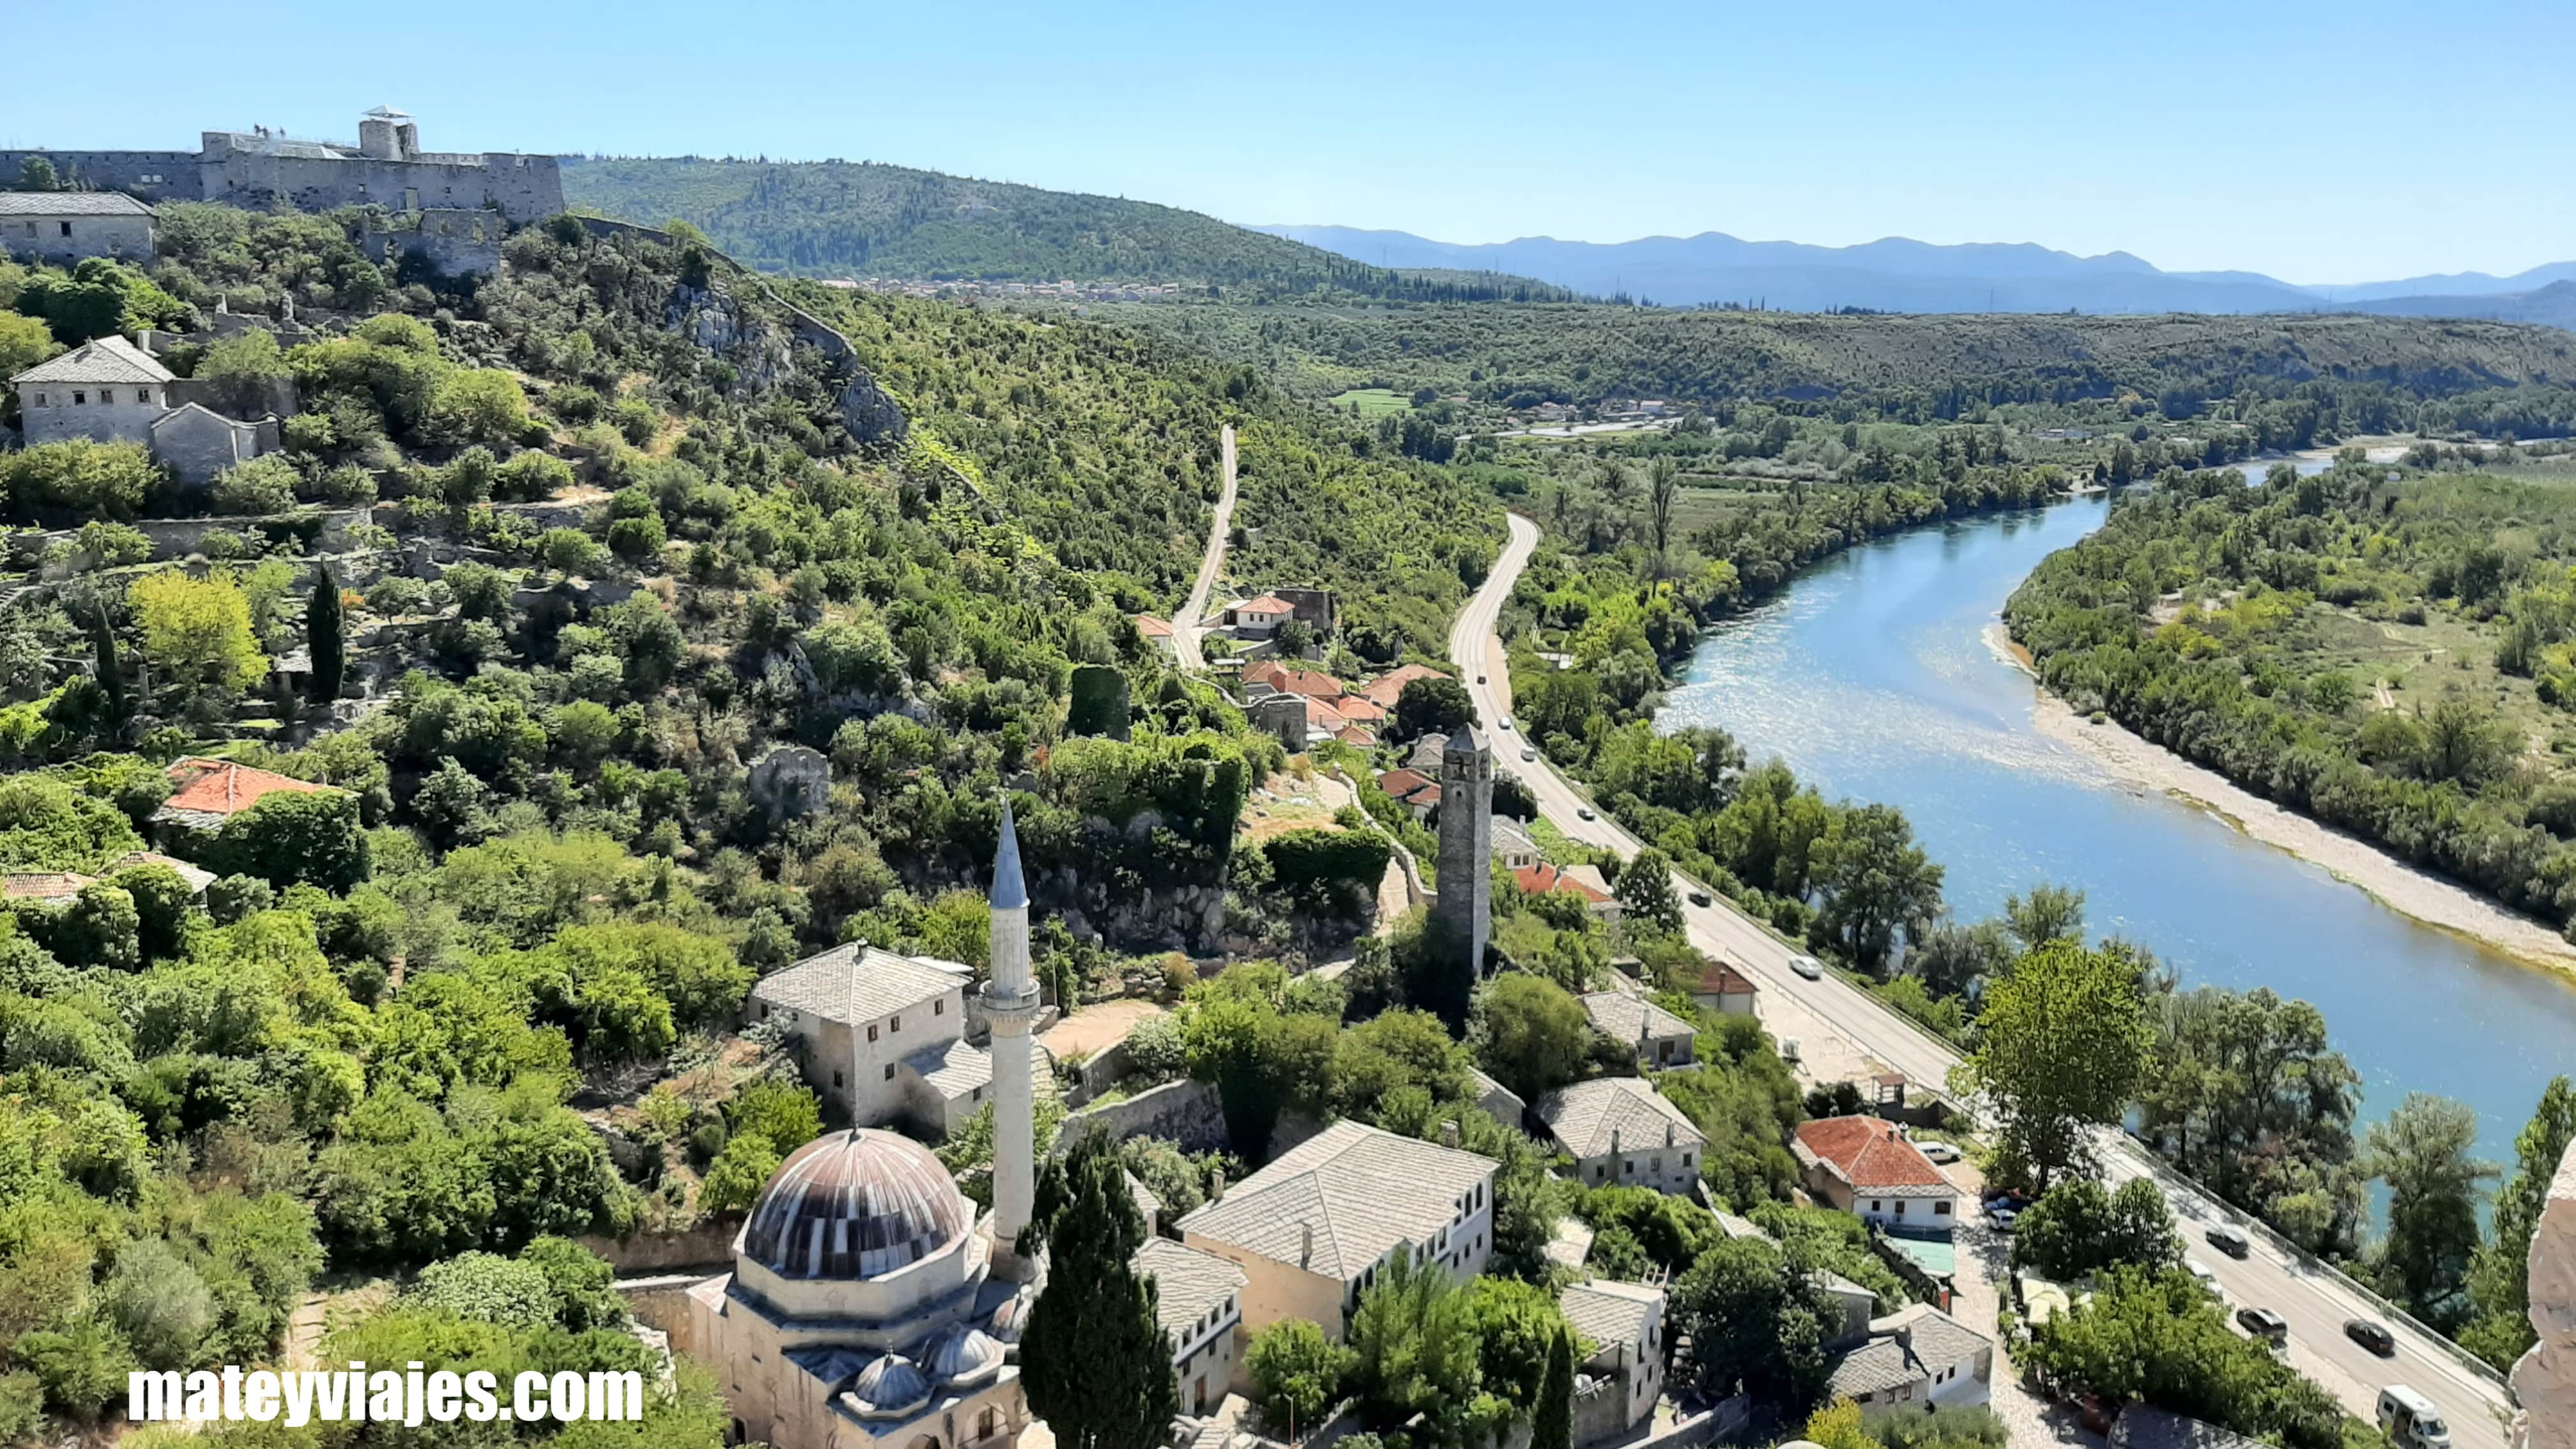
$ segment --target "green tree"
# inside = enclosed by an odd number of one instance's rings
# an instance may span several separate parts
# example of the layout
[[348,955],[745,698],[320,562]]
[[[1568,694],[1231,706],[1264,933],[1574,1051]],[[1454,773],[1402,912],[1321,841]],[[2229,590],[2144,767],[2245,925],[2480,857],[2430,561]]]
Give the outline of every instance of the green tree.
[[318,566],[306,613],[306,639],[311,672],[307,696],[314,705],[326,707],[339,698],[344,682],[346,655],[345,628],[340,585],[333,569],[327,562]]
[[1246,1367],[1254,1382],[1257,1404],[1267,1424],[1282,1435],[1295,1435],[1300,1425],[1313,1426],[1340,1397],[1342,1382],[1354,1362],[1352,1352],[1327,1338],[1319,1326],[1308,1320],[1286,1317],[1255,1333],[1246,1356]]
[[1349,1338],[1356,1357],[1354,1376],[1363,1395],[1368,1418],[1374,1425],[1393,1426],[1424,1415],[1434,1441],[1453,1444],[1466,1440],[1482,1385],[1479,1347],[1466,1292],[1439,1267],[1400,1253],[1383,1265],[1377,1282],[1364,1292],[1350,1323]]
[[1703,1252],[1674,1285],[1672,1327],[1690,1339],[1690,1350],[1680,1372],[1704,1392],[1723,1398],[1739,1390],[1776,1416],[1795,1417],[1815,1402],[1828,1380],[1824,1346],[1839,1324],[1839,1309],[1824,1294],[1810,1263],[1762,1238],[1725,1239]]
[[31,192],[51,192],[60,189],[60,180],[56,169],[46,156],[31,155],[22,159],[15,190]]
[[267,795],[223,823],[206,853],[206,865],[220,874],[255,875],[280,888],[304,881],[333,892],[344,892],[372,875],[372,847],[362,822],[359,798],[343,791],[280,791]]
[[2461,1336],[2461,1342],[2500,1368],[2508,1368],[2535,1341],[2528,1319],[2528,1249],[2556,1171],[2576,1136],[2576,1084],[2563,1074],[2547,1084],[2533,1117],[2517,1136],[2515,1168],[2496,1192],[2490,1236],[2471,1262],[2468,1290],[2479,1317]]
[[1873,803],[1844,813],[1825,845],[1818,883],[1822,898],[1813,930],[1838,947],[1855,966],[1875,972],[1884,970],[1901,931],[1910,939],[1925,931],[1938,916],[1944,871],[1915,843],[1909,823],[1896,808]]
[[230,577],[218,573],[200,580],[174,569],[145,574],[130,586],[129,598],[143,633],[145,652],[157,671],[192,688],[238,691],[256,685],[267,671],[267,659],[259,647],[246,596]]
[[1050,1281],[1030,1314],[1022,1344],[1022,1382],[1032,1409],[1070,1449],[1158,1449],[1179,1406],[1167,1339],[1157,1321],[1157,1287],[1132,1266],[1146,1231],[1128,1191],[1115,1148],[1103,1134],[1085,1137],[1045,1166],[1030,1234],[1045,1243]]
[[1628,921],[1666,932],[1680,929],[1682,921],[1681,907],[1672,885],[1672,860],[1655,846],[1645,846],[1622,868],[1613,894]]
[[2125,955],[2059,939],[2026,955],[2009,977],[1988,986],[1981,1013],[1978,1046],[1957,1071],[1964,1089],[1988,1096],[1999,1122],[2002,1155],[1997,1174],[2008,1180],[2024,1175],[2043,1194],[2062,1174],[2090,1169],[2094,1129],[2117,1124],[2145,1070],[2152,1038],[2130,962]]
[[1395,730],[1401,738],[1412,739],[1427,733],[1453,734],[1475,722],[1474,704],[1463,681],[1449,675],[1431,675],[1408,680],[1400,691],[1394,713]]
[[2083,932],[2085,892],[2043,882],[2033,887],[2028,896],[2009,896],[2004,908],[2005,925],[2026,952],[2058,939],[2081,939]]
[[1545,1094],[1580,1078],[1591,1056],[1595,1034],[1581,1001],[1550,980],[1523,972],[1499,976],[1479,996],[1472,1040],[1484,1069],[1525,1101],[1535,1103]]
[[1657,455],[1648,466],[1648,504],[1658,566],[1668,563],[1673,519],[1679,495],[1679,465],[1670,455]]
[[1542,1385],[1532,1415],[1532,1437],[1529,1449],[1572,1449],[1572,1415],[1574,1360],[1571,1329],[1561,1329],[1550,1341]]
[[2374,1256],[2383,1287],[2413,1314],[2437,1326],[2452,1327],[2464,1315],[2469,1267],[2479,1244],[2478,1205],[2482,1182],[2495,1175],[2495,1166],[2472,1157],[2477,1133],[2476,1113],[2462,1102],[2411,1092],[2387,1118],[2372,1125],[2364,1141],[2363,1159],[2369,1173],[2389,1185],[2388,1234]]
[[2014,1258],[2050,1278],[2069,1279],[2094,1275],[2111,1266],[2130,1265],[2158,1271],[2177,1263],[2181,1250],[2168,1204],[2151,1180],[2141,1177],[2124,1182],[2116,1193],[2107,1192],[2092,1178],[2079,1178],[2056,1184],[2015,1223]]

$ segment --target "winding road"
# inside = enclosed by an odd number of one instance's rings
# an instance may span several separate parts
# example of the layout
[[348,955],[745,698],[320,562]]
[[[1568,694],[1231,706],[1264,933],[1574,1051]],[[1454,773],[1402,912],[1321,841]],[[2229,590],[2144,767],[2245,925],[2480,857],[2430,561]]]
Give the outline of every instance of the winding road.
[[1220,497],[1215,506],[1211,528],[1193,590],[1173,622],[1177,660],[1185,670],[1202,671],[1206,668],[1201,642],[1204,631],[1202,625],[1217,577],[1222,569],[1231,522],[1237,499],[1237,453],[1235,428],[1230,423],[1223,426],[1221,437],[1222,485]]
[[[2392,1317],[2341,1274],[2297,1255],[2245,1216],[2169,1173],[2143,1147],[2124,1135],[2105,1133],[2100,1144],[2113,1184],[2144,1175],[2163,1188],[2192,1256],[2213,1269],[2230,1305],[2270,1307],[2289,1320],[2291,1361],[2366,1421],[2373,1419],[2378,1388],[2401,1381],[2427,1394],[2448,1416],[2455,1449],[2505,1449],[2510,1400],[2500,1380],[2464,1362],[2462,1352],[2430,1332]],[[1758,983],[1758,1013],[1775,1039],[1800,1039],[1804,1060],[1830,1059],[1836,1049],[1928,1084],[1944,1084],[1959,1055],[1849,981],[1831,973],[1811,982],[1789,968],[1799,949],[1733,907],[1725,897],[1676,871],[1689,937],[1699,951],[1731,963]],[[1639,842],[1607,819],[1587,819],[1589,796],[1541,758],[1523,758],[1528,746],[1508,724],[1510,703],[1505,652],[1494,631],[1499,612],[1539,541],[1537,525],[1516,514],[1508,516],[1509,541],[1481,587],[1454,622],[1448,653],[1467,673],[1471,697],[1488,730],[1497,767],[1525,783],[1546,819],[1571,839],[1632,856]],[[2344,1336],[2342,1325],[2355,1317],[2385,1323],[2397,1338],[2394,1359],[2379,1359]],[[2202,1234],[2220,1222],[2241,1225],[2254,1238],[2250,1254],[2240,1261],[2206,1244]],[[1704,892],[1713,905],[1688,905],[1691,892]]]

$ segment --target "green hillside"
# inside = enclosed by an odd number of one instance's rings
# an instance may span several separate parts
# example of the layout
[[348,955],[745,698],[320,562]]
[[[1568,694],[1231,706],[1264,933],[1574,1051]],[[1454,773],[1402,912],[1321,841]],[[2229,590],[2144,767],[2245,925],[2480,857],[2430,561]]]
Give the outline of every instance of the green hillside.
[[1230,225],[1199,213],[1138,201],[982,181],[875,163],[779,163],[699,158],[567,158],[563,168],[566,197],[574,206],[645,223],[684,219],[751,267],[807,275],[853,275],[945,280],[1098,280],[1208,283],[1269,293],[1339,291],[1368,297],[1455,301],[1562,298],[1571,294],[1527,279],[1453,272],[1425,276],[1369,267],[1313,247]]

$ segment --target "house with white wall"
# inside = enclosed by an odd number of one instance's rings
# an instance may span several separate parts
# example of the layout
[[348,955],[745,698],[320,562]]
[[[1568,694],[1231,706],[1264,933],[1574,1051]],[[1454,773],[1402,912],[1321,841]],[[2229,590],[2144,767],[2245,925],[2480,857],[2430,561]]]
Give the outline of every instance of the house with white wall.
[[940,1139],[962,1128],[991,1096],[992,1062],[985,1048],[967,1040],[969,1025],[965,997],[972,973],[962,964],[897,954],[860,943],[848,943],[807,958],[755,982],[745,1008],[745,1025],[775,1024],[800,1048],[806,1082],[827,1102],[849,1106],[857,1126],[907,1125],[923,1136]]

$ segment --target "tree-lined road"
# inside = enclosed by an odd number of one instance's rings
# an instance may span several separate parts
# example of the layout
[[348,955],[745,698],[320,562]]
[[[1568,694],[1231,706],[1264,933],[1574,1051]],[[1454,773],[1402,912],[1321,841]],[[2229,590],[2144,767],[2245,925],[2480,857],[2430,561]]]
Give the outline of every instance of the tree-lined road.
[[[2232,1306],[2272,1307],[2291,1324],[2291,1360],[2365,1420],[2373,1417],[2378,1388],[2402,1381],[2428,1394],[2449,1416],[2456,1449],[2503,1449],[2508,1439],[2499,1417],[2511,1413],[2503,1385],[2461,1363],[2442,1340],[2388,1316],[2340,1276],[2280,1250],[2258,1230],[2250,1257],[2235,1260],[2205,1244],[2207,1226],[2251,1220],[2165,1172],[2145,1149],[2122,1134],[2105,1134],[2102,1146],[2113,1184],[2134,1176],[2153,1176],[2164,1189],[2192,1255],[2213,1269]],[[1944,1084],[1959,1055],[1850,982],[1831,973],[1811,982],[1789,969],[1798,950],[1709,890],[1712,906],[1690,906],[1687,892],[1709,888],[1675,872],[1691,941],[1702,952],[1731,963],[1757,981],[1759,1014],[1772,1035],[1812,1044],[1828,1033],[1857,1054],[1923,1083]],[[1538,542],[1537,526],[1516,514],[1508,516],[1510,539],[1480,589],[1458,616],[1448,643],[1490,737],[1497,767],[1525,783],[1545,818],[1571,839],[1632,856],[1639,842],[1607,819],[1584,819],[1590,799],[1543,759],[1523,760],[1524,740],[1505,724],[1510,710],[1506,659],[1495,629],[1498,614]],[[2394,1359],[2379,1359],[2344,1336],[2342,1324],[2353,1317],[2385,1322],[2397,1339]]]
[[1221,437],[1222,488],[1214,510],[1212,525],[1192,592],[1172,623],[1177,660],[1185,670],[1204,671],[1205,661],[1201,645],[1202,625],[1217,577],[1222,570],[1231,521],[1237,498],[1237,457],[1235,428],[1230,423],[1223,426]]

